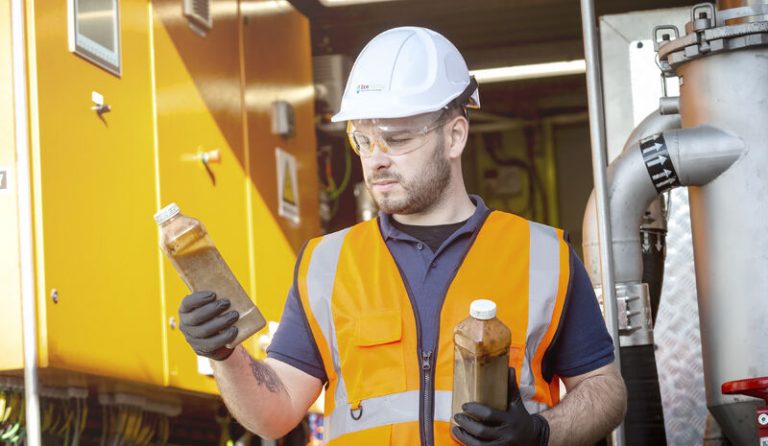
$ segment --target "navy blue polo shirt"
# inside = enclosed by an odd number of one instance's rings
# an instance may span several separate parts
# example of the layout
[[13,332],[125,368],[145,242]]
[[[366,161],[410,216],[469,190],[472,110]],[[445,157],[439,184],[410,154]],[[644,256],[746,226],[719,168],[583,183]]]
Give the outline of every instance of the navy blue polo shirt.
[[[422,351],[434,350],[436,329],[435,324],[440,320],[439,313],[440,303],[456,269],[470,246],[473,234],[478,231],[490,211],[480,197],[472,195],[471,199],[477,205],[474,214],[434,252],[425,244],[393,226],[391,215],[379,213],[379,225],[387,246],[404,275],[412,292],[422,330],[420,338]],[[571,377],[587,373],[614,361],[613,345],[609,336],[590,281],[583,264],[571,248],[572,275],[561,327],[556,339],[544,358],[543,370],[546,377],[553,373],[565,377]],[[323,381],[327,381],[321,358],[308,324],[301,302],[294,284],[289,293],[279,327],[268,350],[268,356],[291,365]]]

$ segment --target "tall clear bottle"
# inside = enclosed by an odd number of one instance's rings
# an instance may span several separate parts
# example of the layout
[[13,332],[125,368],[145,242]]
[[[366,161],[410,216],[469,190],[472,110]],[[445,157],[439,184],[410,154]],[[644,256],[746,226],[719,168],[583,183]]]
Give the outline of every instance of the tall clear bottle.
[[230,300],[232,310],[236,310],[240,316],[238,321],[234,324],[238,329],[238,335],[227,347],[232,348],[265,326],[265,319],[244,290],[216,248],[202,223],[197,219],[181,214],[179,208],[174,202],[155,213],[154,219],[161,229],[160,244],[161,248],[191,291],[213,291],[218,299],[225,298]]
[[453,415],[462,412],[462,404],[469,402],[481,403],[500,410],[506,410],[507,404],[509,353],[511,338],[510,329],[496,317],[496,305],[493,301],[481,299],[473,301],[470,306],[470,317],[460,322],[454,329],[454,377],[451,420],[453,424]]

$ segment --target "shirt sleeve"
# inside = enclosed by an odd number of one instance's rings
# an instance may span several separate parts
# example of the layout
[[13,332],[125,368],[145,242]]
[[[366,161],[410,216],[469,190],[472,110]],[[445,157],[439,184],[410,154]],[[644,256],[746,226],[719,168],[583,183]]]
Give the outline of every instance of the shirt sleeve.
[[549,370],[562,377],[574,377],[597,369],[614,362],[614,350],[612,340],[608,332],[591,283],[585,268],[576,253],[571,249],[571,267],[572,271],[570,289],[566,299],[566,303],[560,329],[552,346],[547,353],[547,361]]
[[267,356],[293,366],[306,373],[319,379],[324,383],[328,380],[323,365],[315,340],[311,333],[307,319],[294,284],[289,292],[279,326],[267,351]]

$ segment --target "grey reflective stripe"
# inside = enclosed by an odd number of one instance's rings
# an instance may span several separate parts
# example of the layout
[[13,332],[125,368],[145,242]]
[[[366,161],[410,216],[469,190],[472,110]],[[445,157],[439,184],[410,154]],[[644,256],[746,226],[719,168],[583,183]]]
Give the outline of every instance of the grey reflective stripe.
[[[408,422],[419,422],[419,404],[420,400],[419,391],[415,390],[406,392],[398,393],[368,399],[361,401],[361,408],[360,417],[356,420],[352,417],[353,407],[349,404],[337,405],[331,415],[326,418],[326,438],[328,442],[346,434],[387,425]],[[435,396],[435,421],[449,421],[451,416],[451,405],[452,393],[448,391],[436,391]]]
[[523,364],[520,376],[520,391],[523,402],[537,404],[531,400],[535,393],[535,384],[531,365],[534,355],[540,344],[551,322],[558,290],[559,276],[559,268],[560,244],[557,232],[554,228],[529,221],[530,227],[529,301],[528,324]]
[[312,252],[307,274],[307,298],[313,314],[328,344],[334,369],[338,377],[338,381],[334,397],[337,406],[347,403],[347,393],[345,383],[341,374],[338,344],[336,340],[336,330],[333,318],[331,301],[340,252],[345,237],[349,229],[340,231],[324,236]]
[[362,412],[358,421],[352,418],[352,406],[348,404],[337,405],[333,412],[326,420],[328,425],[326,428],[327,442],[346,434],[390,424],[418,421],[419,415],[419,391],[400,392],[379,397],[367,399],[361,402]]
[[434,408],[435,406],[434,420],[439,421],[444,421],[449,422],[451,418],[452,406],[452,391],[436,391],[435,394]]
[[526,409],[530,414],[534,414],[542,412],[548,409],[548,407],[546,404],[531,400],[524,400],[523,402]]

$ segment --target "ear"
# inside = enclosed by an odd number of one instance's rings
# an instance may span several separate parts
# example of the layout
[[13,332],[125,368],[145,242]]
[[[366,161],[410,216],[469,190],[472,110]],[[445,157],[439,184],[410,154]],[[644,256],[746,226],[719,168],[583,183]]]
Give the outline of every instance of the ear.
[[447,135],[446,139],[449,158],[453,159],[460,158],[466,145],[469,131],[469,124],[466,117],[462,116],[457,116],[450,120],[446,126]]

